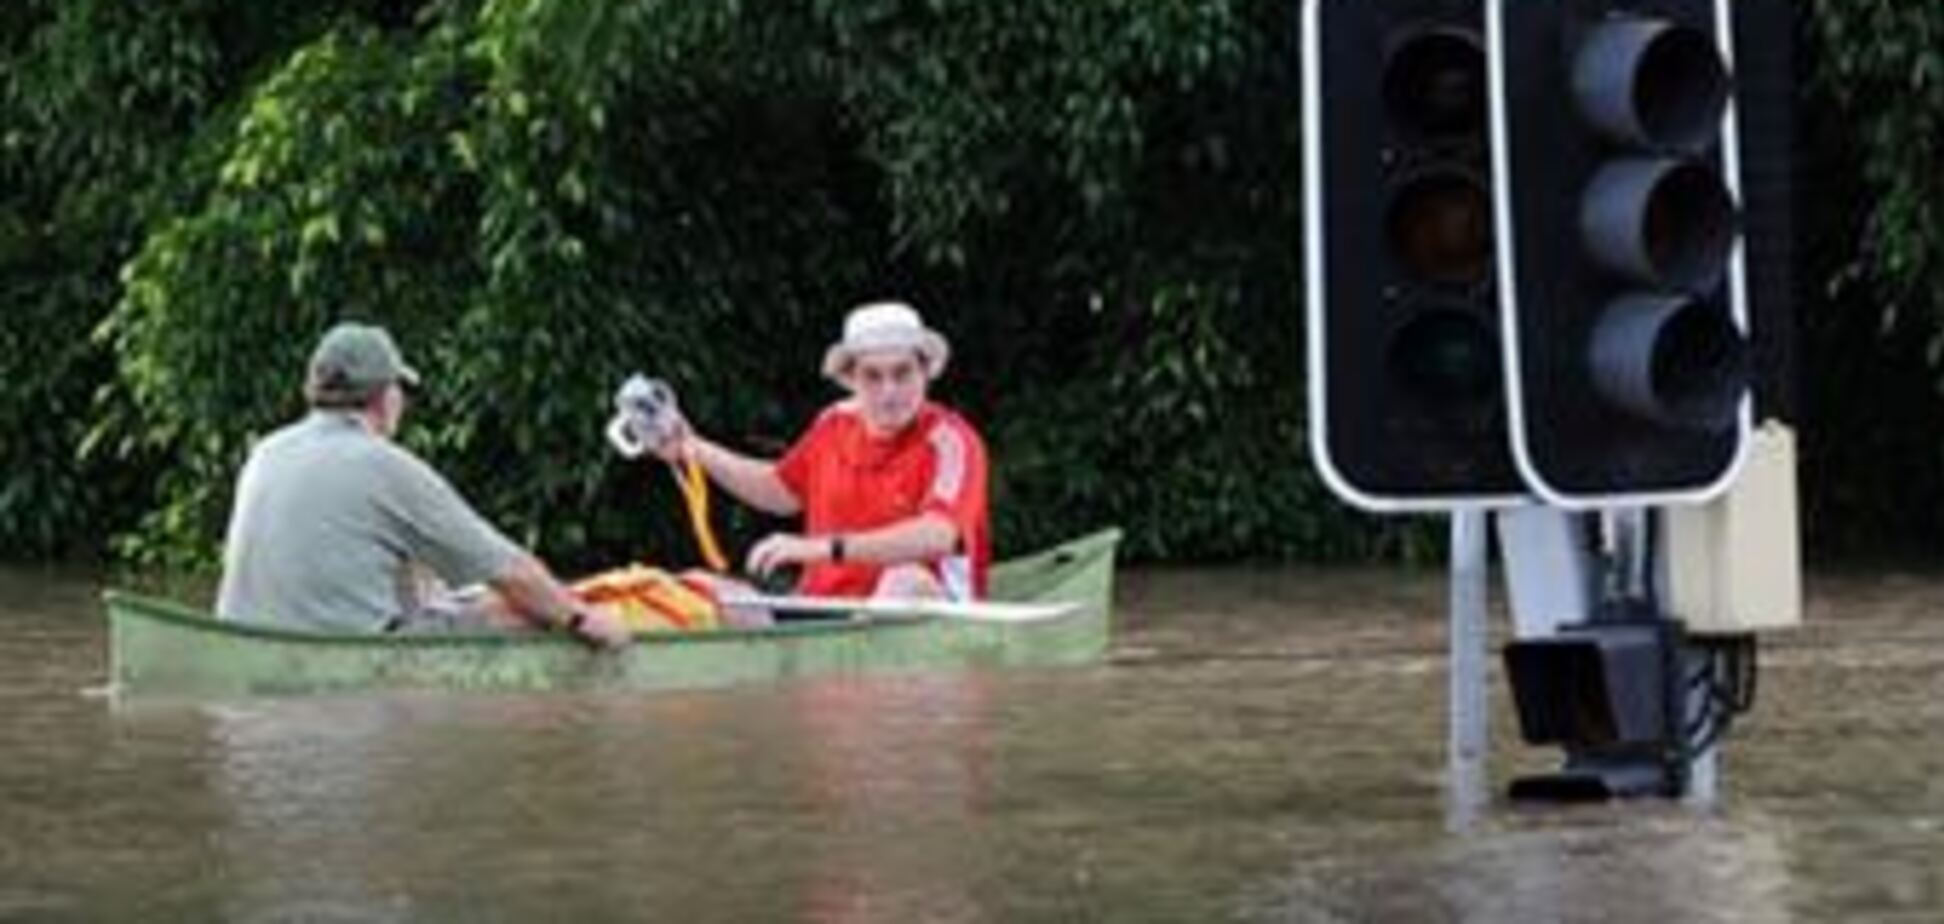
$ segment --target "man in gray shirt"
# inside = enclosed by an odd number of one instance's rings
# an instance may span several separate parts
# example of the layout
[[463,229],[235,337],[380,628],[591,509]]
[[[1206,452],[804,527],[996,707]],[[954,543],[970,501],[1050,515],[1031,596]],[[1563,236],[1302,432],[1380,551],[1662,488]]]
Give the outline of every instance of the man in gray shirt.
[[[227,534],[217,612],[220,618],[328,632],[429,631],[443,629],[560,627],[600,647],[624,644],[628,632],[613,615],[582,602],[557,582],[544,564],[485,522],[433,468],[391,439],[403,413],[407,387],[419,379],[383,328],[345,322],[326,332],[310,359],[304,390],[311,412],[258,442],[241,472]],[[486,590],[464,596],[428,590],[430,575],[453,587],[483,584]]]

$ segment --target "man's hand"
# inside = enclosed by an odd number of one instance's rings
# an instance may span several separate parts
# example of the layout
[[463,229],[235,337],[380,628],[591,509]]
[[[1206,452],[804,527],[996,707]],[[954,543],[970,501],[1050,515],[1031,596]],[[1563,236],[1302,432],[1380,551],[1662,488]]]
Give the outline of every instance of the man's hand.
[[626,646],[631,640],[631,633],[622,621],[611,611],[600,607],[582,607],[569,618],[567,627],[576,638],[597,649],[611,650]]
[[677,416],[669,424],[661,439],[647,446],[650,453],[665,462],[679,464],[687,462],[695,453],[694,444],[697,438],[685,418]]
[[830,546],[827,538],[814,538],[788,533],[773,533],[752,546],[747,559],[746,569],[751,573],[760,576],[767,576],[779,568],[801,565],[823,560],[828,557]]

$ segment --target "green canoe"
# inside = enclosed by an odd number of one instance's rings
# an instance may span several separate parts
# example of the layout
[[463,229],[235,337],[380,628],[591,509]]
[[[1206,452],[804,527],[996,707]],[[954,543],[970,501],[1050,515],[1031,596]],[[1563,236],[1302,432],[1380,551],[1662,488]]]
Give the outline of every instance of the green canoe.
[[1084,663],[1099,660],[1107,645],[1118,531],[1109,529],[1027,556],[994,564],[990,592],[995,601],[1040,602],[1065,601],[1079,604],[1056,618],[1015,622],[918,615],[791,623],[765,629],[646,635],[618,652],[594,652],[560,635],[480,634],[425,636],[334,635],[230,623],[172,602],[113,591],[104,594],[110,627],[111,681],[116,694],[211,697],[374,689],[631,690],[697,689],[842,673]]

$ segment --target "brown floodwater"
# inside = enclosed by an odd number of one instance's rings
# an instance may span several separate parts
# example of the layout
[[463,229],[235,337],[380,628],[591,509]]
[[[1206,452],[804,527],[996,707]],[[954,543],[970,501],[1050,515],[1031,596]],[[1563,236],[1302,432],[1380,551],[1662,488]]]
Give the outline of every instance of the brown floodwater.
[[1057,921],[1936,921],[1944,918],[1944,578],[1859,573],[1811,581],[1808,627],[1765,644],[1757,707],[1736,726],[1722,759],[1720,797],[1709,806],[1659,800],[1571,807],[1508,804],[1501,796],[1512,775],[1552,768],[1556,754],[1518,745],[1502,680],[1493,678],[1492,802],[1469,824],[1451,824],[1444,769],[1446,689],[1443,576],[1434,572],[1273,570],[1136,571],[1125,575],[1114,657],[1098,668],[845,679],[679,695],[374,695],[162,705],[104,698],[105,643],[95,581],[87,575],[0,570],[0,920],[968,922]]

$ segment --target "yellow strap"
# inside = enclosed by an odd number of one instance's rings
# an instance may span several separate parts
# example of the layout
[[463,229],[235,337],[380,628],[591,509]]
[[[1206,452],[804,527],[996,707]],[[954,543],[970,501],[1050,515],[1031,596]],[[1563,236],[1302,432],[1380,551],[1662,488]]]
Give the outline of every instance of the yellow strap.
[[727,572],[728,564],[716,540],[709,517],[709,490],[707,478],[698,462],[691,457],[681,467],[670,462],[670,469],[684,498],[692,529],[704,561],[712,571]]

